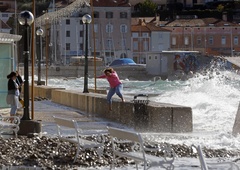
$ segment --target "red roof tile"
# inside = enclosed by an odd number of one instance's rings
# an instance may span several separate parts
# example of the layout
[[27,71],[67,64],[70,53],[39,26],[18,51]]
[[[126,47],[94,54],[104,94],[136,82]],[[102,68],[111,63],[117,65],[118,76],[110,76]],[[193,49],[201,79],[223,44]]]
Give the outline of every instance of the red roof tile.
[[[170,32],[170,31],[159,26],[157,26],[153,23],[150,23],[146,22],[146,20],[142,18],[143,19],[139,18],[138,17],[138,22],[137,24],[133,24],[132,22],[131,31],[134,32],[140,32],[140,31],[144,32],[159,31]],[[136,17],[135,20],[131,20],[135,22],[136,22]]]
[[93,2],[93,6],[96,7],[130,7],[130,3],[129,5],[128,0],[92,0]]

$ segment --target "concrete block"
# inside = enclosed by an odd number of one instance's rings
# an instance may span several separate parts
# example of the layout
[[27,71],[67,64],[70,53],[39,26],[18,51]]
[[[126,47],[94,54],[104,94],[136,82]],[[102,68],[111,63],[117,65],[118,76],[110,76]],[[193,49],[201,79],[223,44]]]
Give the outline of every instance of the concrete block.
[[77,108],[83,111],[86,111],[87,110],[85,102],[86,104],[87,100],[86,102],[87,99],[84,93],[78,93],[78,107]]
[[235,137],[236,136],[240,134],[240,102],[238,108],[237,113],[235,119],[233,128],[232,133]]
[[[106,89],[98,89],[100,88],[96,89],[96,93],[103,94],[107,94],[107,93]],[[89,88],[89,92],[91,93],[95,93],[95,89],[91,88]]]
[[120,110],[119,111],[120,115],[120,119],[119,122],[128,126],[133,127],[135,126],[135,124],[133,110],[133,104],[129,101],[127,101],[123,103],[121,102],[119,102],[120,106]]
[[21,120],[20,125],[19,123],[19,128],[20,128],[18,132],[18,135],[28,135],[30,133],[41,133],[42,131],[42,126],[41,121],[25,120]]
[[71,105],[70,106],[74,108],[78,108],[78,95],[79,97],[78,93],[74,92],[71,92],[70,96],[71,94]]
[[191,132],[192,132],[193,128],[192,121],[192,109],[189,107],[185,107],[178,106],[171,108],[173,109],[172,128],[172,132],[176,133]]
[[106,94],[92,93],[84,93],[71,90],[60,90],[56,88],[44,86],[36,87],[36,93],[42,96],[40,97],[49,96],[51,91],[51,98],[53,102],[76,108],[83,111],[91,116],[96,116],[109,119],[116,122],[132,127],[141,132],[173,132],[177,133],[186,132],[192,132],[192,109],[189,107],[180,106],[164,103],[151,102],[147,105],[143,107],[134,105],[131,100],[126,97],[127,101],[123,103],[121,101],[116,95],[113,98],[113,110],[111,111],[108,110],[108,105],[106,99]]
[[71,95],[69,91],[65,90],[66,91],[61,91],[61,104],[68,106],[71,106]]
[[149,124],[148,126],[149,128],[145,130],[152,132],[171,132],[172,130],[172,108],[170,107],[161,107],[147,106],[147,109],[149,113]]
[[62,96],[61,97],[62,92],[61,94],[62,90],[53,90],[52,93],[52,100],[53,102],[61,104],[61,100]]
[[95,105],[96,115],[100,117],[107,118],[109,113],[108,109],[108,105],[106,99],[106,95],[99,95],[95,97]]

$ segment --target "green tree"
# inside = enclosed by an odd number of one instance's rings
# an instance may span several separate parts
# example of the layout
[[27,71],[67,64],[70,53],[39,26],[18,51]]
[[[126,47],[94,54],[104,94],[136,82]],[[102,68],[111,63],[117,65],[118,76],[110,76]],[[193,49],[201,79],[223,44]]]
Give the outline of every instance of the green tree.
[[139,4],[139,16],[142,17],[151,17],[155,16],[157,9],[157,4],[152,2],[151,0],[145,0],[144,2]]
[[221,4],[220,3],[217,7],[217,9],[220,13],[221,12],[224,10],[224,6]]

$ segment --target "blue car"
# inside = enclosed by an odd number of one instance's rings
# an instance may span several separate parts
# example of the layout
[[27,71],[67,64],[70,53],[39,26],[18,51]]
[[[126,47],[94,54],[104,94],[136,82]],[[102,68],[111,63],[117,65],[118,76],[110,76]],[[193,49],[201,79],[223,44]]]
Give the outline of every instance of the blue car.
[[117,59],[112,62],[109,66],[116,66],[131,65],[136,65],[136,64],[132,59],[128,58],[120,58],[122,59]]

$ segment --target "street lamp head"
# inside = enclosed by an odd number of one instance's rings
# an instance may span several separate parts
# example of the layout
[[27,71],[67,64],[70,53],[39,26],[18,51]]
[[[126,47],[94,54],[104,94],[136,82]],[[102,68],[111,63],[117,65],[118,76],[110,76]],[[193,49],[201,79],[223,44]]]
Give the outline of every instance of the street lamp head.
[[23,11],[19,14],[18,19],[19,23],[24,26],[29,26],[33,23],[34,19],[34,18],[33,14],[29,11]]
[[82,22],[85,24],[90,24],[92,20],[92,19],[91,15],[87,14],[85,14],[82,18]]
[[42,36],[44,32],[43,33],[43,29],[39,28],[40,29],[37,29],[36,33],[38,36]]

